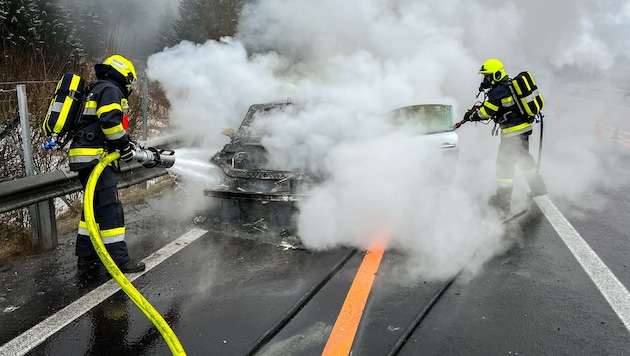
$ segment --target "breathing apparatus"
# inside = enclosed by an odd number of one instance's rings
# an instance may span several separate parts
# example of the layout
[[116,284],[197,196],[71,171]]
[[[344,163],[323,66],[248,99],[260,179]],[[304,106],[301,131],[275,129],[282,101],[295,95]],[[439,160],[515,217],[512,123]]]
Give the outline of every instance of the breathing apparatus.
[[[539,114],[534,117],[533,123],[540,123],[540,134],[537,164],[537,175],[540,171],[540,164],[542,155],[543,143],[543,136],[544,128],[543,123],[544,115],[541,110]],[[483,85],[480,85],[479,91],[476,96],[477,100],[483,92],[484,97],[483,100],[484,101],[478,100],[475,103],[468,111],[476,112],[482,107],[483,103],[487,98],[487,88],[483,88]],[[460,128],[464,124],[470,120],[463,120],[456,122],[453,126],[453,130]],[[486,120],[489,121],[490,119]]]

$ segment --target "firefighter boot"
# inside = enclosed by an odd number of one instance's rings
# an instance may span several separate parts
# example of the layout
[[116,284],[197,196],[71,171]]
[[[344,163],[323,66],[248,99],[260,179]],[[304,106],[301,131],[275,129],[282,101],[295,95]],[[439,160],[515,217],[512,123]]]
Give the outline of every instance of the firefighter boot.
[[100,262],[99,258],[96,256],[90,256],[86,257],[78,257],[77,264],[78,268],[81,270],[87,270],[99,264]]
[[144,271],[146,267],[144,262],[138,262],[131,260],[129,260],[123,263],[119,263],[118,266],[123,273],[131,273],[140,272]]
[[530,191],[527,195],[527,196],[530,200],[534,198],[535,197],[547,194],[547,191],[546,186],[540,174],[537,175],[529,179],[528,183],[530,187]]
[[511,202],[512,188],[497,188],[497,192],[489,198],[488,203],[489,206],[495,209],[495,210],[502,219],[510,214],[511,206]]

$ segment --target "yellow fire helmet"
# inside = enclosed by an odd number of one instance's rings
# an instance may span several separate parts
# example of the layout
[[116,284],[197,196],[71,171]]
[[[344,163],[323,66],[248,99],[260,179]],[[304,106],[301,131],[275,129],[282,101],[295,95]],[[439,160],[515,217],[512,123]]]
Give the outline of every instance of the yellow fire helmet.
[[130,89],[137,82],[137,77],[135,69],[131,61],[120,55],[116,54],[109,57],[104,60],[103,64],[111,66],[114,70],[120,74],[124,80],[128,89]]
[[478,73],[485,75],[489,74],[492,78],[491,84],[495,84],[505,78],[507,75],[504,69],[503,64],[501,61],[495,58],[492,58],[485,61],[481,67]]

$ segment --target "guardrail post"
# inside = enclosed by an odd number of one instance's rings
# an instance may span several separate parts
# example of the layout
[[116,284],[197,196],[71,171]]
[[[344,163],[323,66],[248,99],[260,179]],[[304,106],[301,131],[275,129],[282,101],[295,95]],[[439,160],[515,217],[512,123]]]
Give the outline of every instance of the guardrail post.
[[[147,140],[148,132],[148,79],[145,75],[142,79],[142,108],[143,112],[142,119],[142,140],[145,141]],[[149,188],[147,182],[142,182],[139,186],[143,189]]]
[[35,170],[33,162],[30,125],[27,104],[25,85],[17,85],[17,92],[19,109],[19,113],[22,132],[23,150],[23,157],[25,164],[26,175],[31,176],[35,174]]
[[[33,246],[37,248],[42,248],[48,250],[55,248],[58,243],[55,215],[54,200],[50,200],[41,202],[30,206],[29,210],[31,218],[31,229]],[[31,176],[35,174],[35,168],[33,160],[31,141],[31,134],[26,92],[25,85],[21,84],[17,86],[18,105],[21,125],[23,148],[23,156],[25,163],[26,176]]]
[[143,113],[142,118],[143,119],[142,124],[142,140],[145,141],[147,140],[148,132],[148,79],[146,76],[142,78],[142,109]]

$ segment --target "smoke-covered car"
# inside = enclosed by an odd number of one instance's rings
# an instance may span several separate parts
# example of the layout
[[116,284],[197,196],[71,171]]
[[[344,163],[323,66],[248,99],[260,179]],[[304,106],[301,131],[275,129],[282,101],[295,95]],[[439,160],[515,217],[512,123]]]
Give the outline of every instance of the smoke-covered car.
[[[225,176],[218,187],[204,190],[204,195],[221,198],[221,211],[222,219],[230,221],[240,221],[244,223],[268,222],[275,227],[286,229],[292,226],[292,219],[297,209],[296,203],[307,195],[309,187],[318,182],[318,178],[311,172],[300,172],[269,169],[268,152],[261,143],[262,136],[254,129],[254,121],[262,117],[284,109],[289,105],[298,105],[289,103],[252,104],[239,128],[235,131],[223,132],[231,137],[231,142],[210,158],[210,162],[218,166]],[[451,105],[431,104],[402,107],[390,112],[387,118],[396,125],[411,128],[422,138],[422,142],[438,149],[442,157],[445,177],[452,177],[455,169],[458,155],[458,137],[453,128],[453,114]]]
[[431,147],[439,149],[440,159],[444,161],[445,172],[448,176],[452,176],[453,170],[456,166],[459,153],[459,139],[453,127],[453,110],[451,105],[437,104],[421,104],[419,105],[407,106],[396,109],[390,113],[390,117],[395,124],[413,127],[414,132],[422,136],[422,140]]
[[296,201],[304,196],[303,186],[313,178],[303,172],[295,172],[269,169],[267,151],[261,143],[262,137],[251,128],[254,120],[264,115],[268,115],[287,106],[293,104],[287,103],[253,104],[249,109],[239,128],[234,132],[223,132],[231,137],[231,142],[211,158],[210,162],[219,166],[226,175],[219,188],[206,190],[206,195],[222,198],[252,200],[268,202],[273,201],[283,202]]

